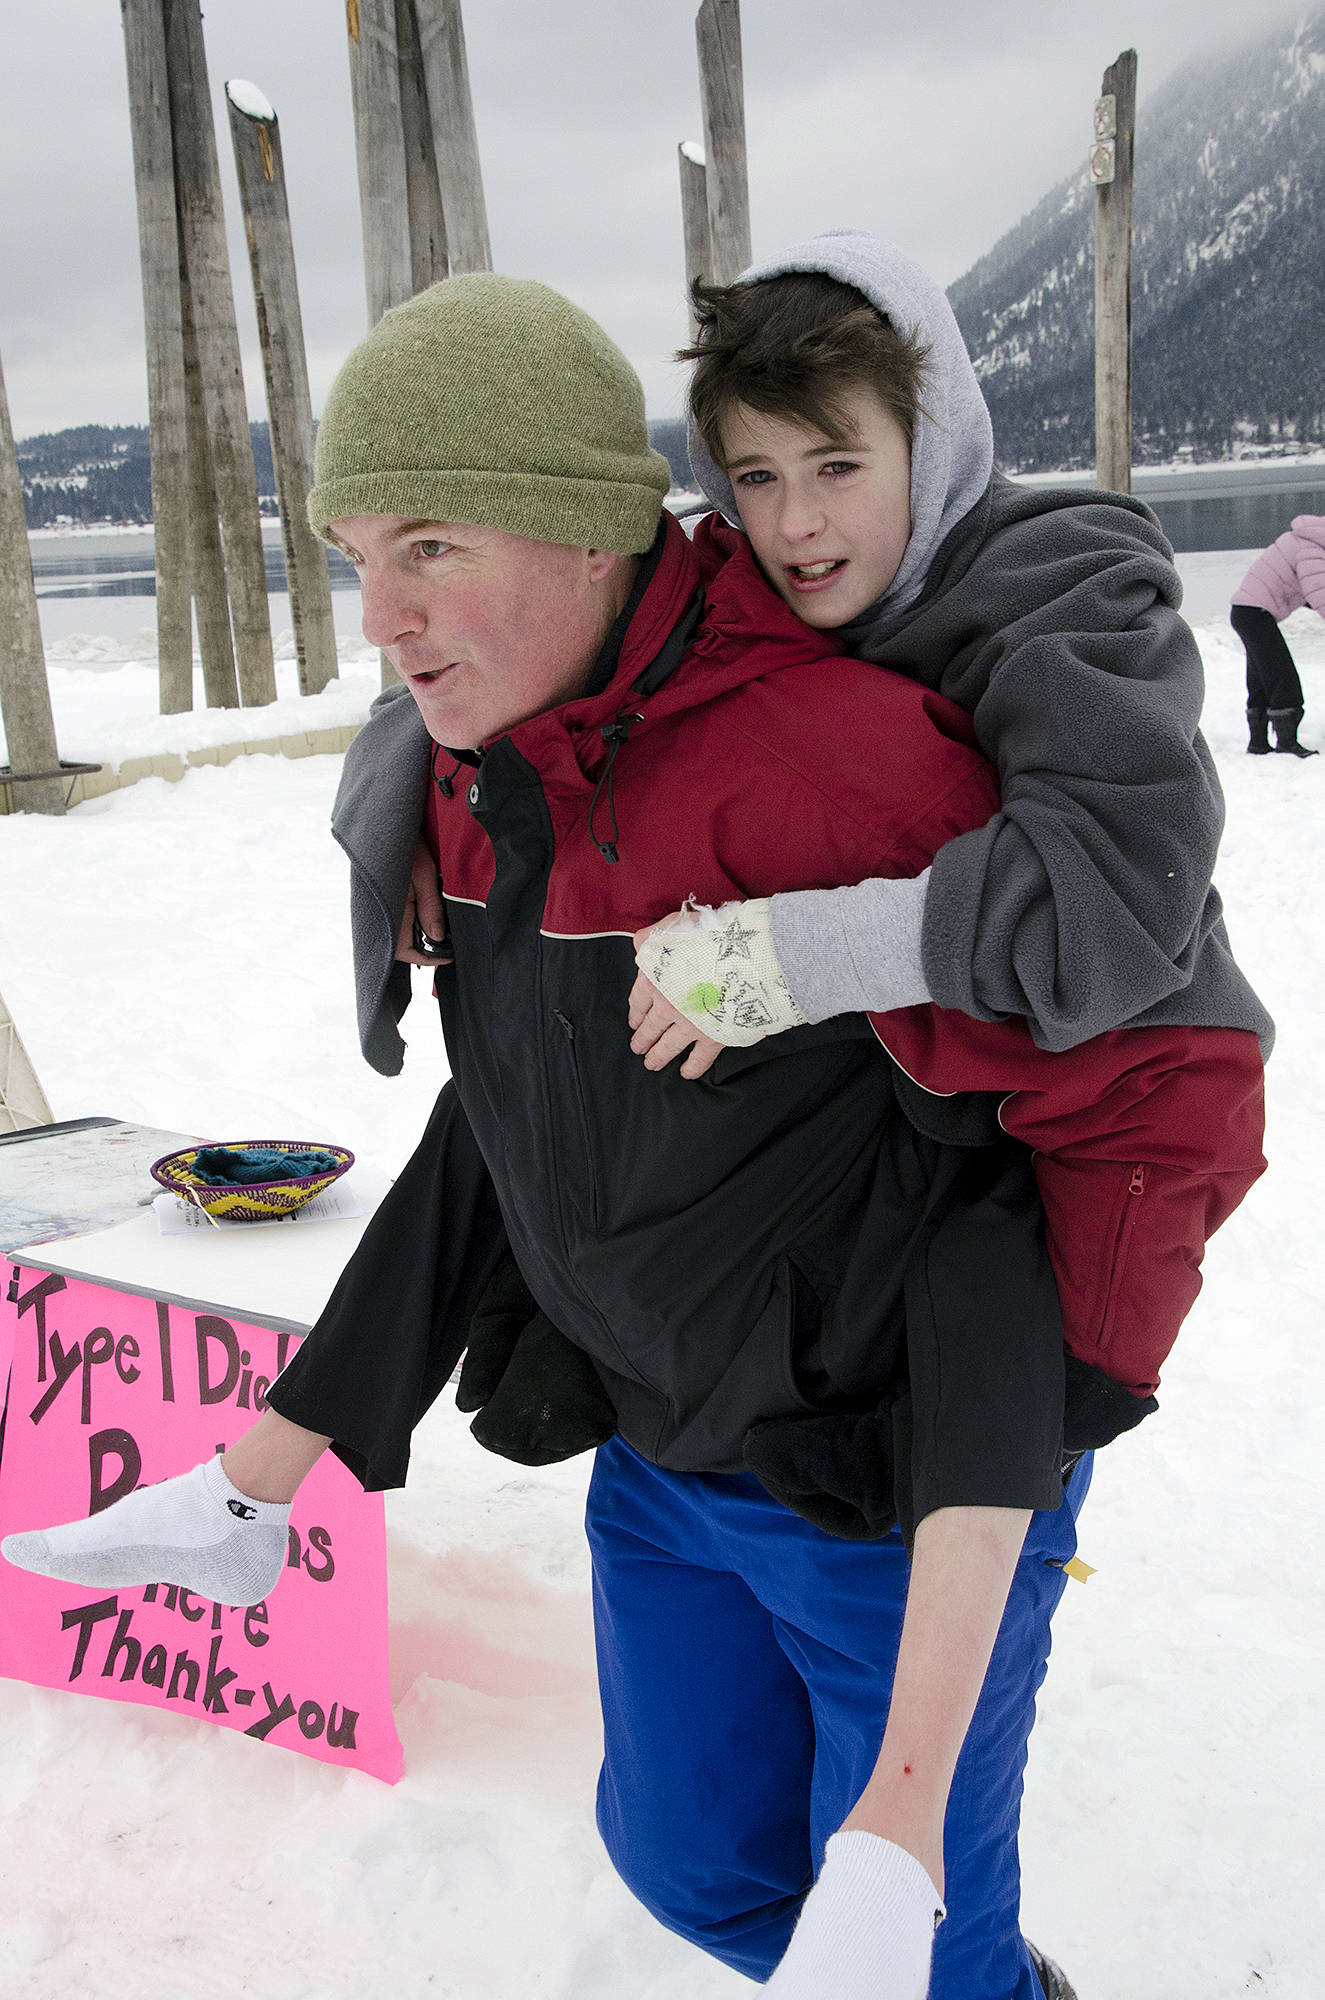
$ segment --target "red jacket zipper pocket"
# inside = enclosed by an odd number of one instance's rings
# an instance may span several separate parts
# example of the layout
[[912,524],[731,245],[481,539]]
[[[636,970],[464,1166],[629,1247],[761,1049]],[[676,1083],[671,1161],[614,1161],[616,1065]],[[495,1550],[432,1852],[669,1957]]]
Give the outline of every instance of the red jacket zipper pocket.
[[1141,1200],[1146,1189],[1146,1168],[1144,1164],[1135,1164],[1132,1169],[1118,1216],[1102,1314],[1096,1336],[1096,1347],[1107,1355],[1115,1331],[1114,1322],[1119,1300],[1125,1286],[1130,1251],[1140,1215]]

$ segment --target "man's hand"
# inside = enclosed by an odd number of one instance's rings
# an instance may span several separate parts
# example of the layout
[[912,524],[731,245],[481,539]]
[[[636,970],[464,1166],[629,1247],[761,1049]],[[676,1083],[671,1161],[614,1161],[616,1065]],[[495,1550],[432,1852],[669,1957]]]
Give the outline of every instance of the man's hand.
[[[678,1073],[689,1081],[705,1074],[722,1050],[722,1044],[708,1037],[670,1003],[641,971],[633,984],[628,1001],[628,1021],[632,1032],[631,1051],[644,1056],[645,1069],[658,1071],[687,1050],[691,1051]],[[633,935],[636,950],[658,925],[644,927]]]
[[933,1934],[944,1912],[941,1899],[924,1867],[905,1848],[867,1833],[837,1833],[828,1842],[821,1874],[807,1897],[787,1951],[763,1990],[774,2000],[925,2000],[929,1988]]
[[[454,962],[447,940],[447,927],[440,881],[435,862],[425,841],[421,837],[416,843],[411,882],[395,951],[396,960],[415,965],[434,967]],[[421,936],[435,948],[430,951],[420,950],[417,939]]]

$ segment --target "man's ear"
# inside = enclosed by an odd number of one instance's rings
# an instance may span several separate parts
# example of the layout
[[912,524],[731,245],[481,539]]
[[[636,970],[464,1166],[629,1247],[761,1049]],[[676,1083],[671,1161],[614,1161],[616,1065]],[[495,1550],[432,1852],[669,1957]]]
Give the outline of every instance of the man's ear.
[[590,581],[595,584],[606,580],[623,560],[619,553],[600,550],[591,549],[587,551],[588,557],[587,573]]

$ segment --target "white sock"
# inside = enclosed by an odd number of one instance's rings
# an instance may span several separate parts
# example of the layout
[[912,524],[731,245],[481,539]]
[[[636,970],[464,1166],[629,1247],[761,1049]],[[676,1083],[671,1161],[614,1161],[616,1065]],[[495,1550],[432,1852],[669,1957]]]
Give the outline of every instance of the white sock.
[[821,1874],[807,1897],[787,1951],[764,1990],[776,2000],[925,2000],[929,1987],[932,1939],[945,1908],[924,1867],[908,1851],[878,1836],[855,1830],[834,1834],[827,1843]]
[[6,1536],[0,1551],[16,1567],[71,1583],[101,1587],[121,1587],[152,1583],[174,1584],[223,1604],[258,1604],[277,1583],[286,1560],[289,1504],[254,1502],[239,1492],[226,1477],[218,1454],[187,1473],[134,1491],[91,1518]]

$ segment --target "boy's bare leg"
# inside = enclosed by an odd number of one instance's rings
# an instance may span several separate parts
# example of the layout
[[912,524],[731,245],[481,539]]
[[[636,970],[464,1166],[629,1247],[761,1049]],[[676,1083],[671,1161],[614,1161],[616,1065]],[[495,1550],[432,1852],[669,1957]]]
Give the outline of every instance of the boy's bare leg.
[[268,1407],[239,1439],[222,1454],[222,1467],[233,1486],[243,1495],[254,1501],[290,1504],[300,1486],[331,1442],[331,1438],[310,1432]]
[[234,1447],[179,1476],[134,1491],[88,1519],[6,1536],[1,1553],[17,1567],[70,1582],[102,1588],[154,1583],[175,1584],[224,1604],[256,1604],[275,1586],[285,1567],[290,1501],[331,1440],[303,1429],[267,1409]]
[[941,1893],[943,1888],[943,1823],[955,1766],[978,1700],[1030,1520],[1029,1511],[994,1507],[952,1507],[929,1514],[916,1529],[911,1577],[887,1724],[876,1769],[843,1827],[873,1833],[904,1847],[920,1861]]
[[978,1701],[1030,1519],[1025,1509],[945,1508],[928,1515],[917,1527],[905,1616],[886,1727],[875,1770],[841,1830],[829,1841],[825,1863],[782,1962],[765,1989],[774,2000],[926,2000],[936,1911],[942,1911],[944,1819],[955,1767]]

